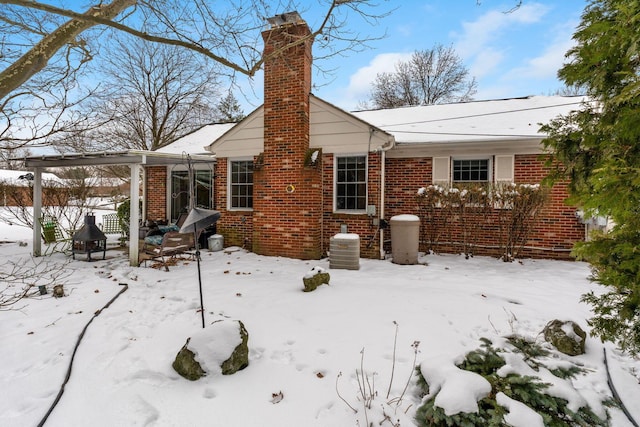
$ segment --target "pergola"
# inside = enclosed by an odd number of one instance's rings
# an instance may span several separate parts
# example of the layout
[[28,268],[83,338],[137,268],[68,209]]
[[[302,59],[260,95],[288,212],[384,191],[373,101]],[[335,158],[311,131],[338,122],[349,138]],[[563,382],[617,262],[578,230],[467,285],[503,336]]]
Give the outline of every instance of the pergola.
[[[32,170],[34,175],[33,184],[33,211],[34,219],[40,218],[42,214],[42,172],[49,168],[62,167],[92,166],[105,165],[128,165],[130,169],[130,199],[134,201],[140,199],[140,176],[141,168],[152,166],[170,165],[186,163],[188,159],[191,164],[200,163],[211,163],[215,161],[214,155],[196,155],[161,153],[153,151],[129,150],[118,152],[106,152],[62,154],[30,156],[23,159],[25,168]],[[33,220],[33,256],[42,256],[41,227],[40,221]],[[129,238],[129,260],[131,266],[139,266],[138,258],[139,244],[138,238]],[[140,217],[138,209],[131,208],[129,221],[130,227],[130,236],[138,236]],[[131,206],[136,206],[133,202]]]

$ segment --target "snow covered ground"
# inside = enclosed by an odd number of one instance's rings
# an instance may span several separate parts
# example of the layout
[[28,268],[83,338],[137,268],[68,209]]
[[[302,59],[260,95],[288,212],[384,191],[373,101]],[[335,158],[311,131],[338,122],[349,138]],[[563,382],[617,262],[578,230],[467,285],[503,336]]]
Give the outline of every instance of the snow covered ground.
[[[385,415],[403,427],[413,425],[413,416],[420,403],[413,380],[402,395],[413,369],[414,353],[417,345],[417,363],[442,363],[445,378],[447,363],[477,348],[482,337],[500,342],[503,336],[516,333],[542,340],[540,333],[547,322],[556,318],[576,321],[586,330],[589,307],[579,302],[580,295],[595,287],[587,279],[590,271],[585,263],[531,260],[506,264],[493,258],[434,255],[419,257],[423,265],[401,266],[387,261],[361,260],[359,271],[329,269],[328,260],[304,261],[259,256],[235,247],[217,252],[203,251],[201,263],[206,324],[225,318],[241,320],[249,331],[250,365],[232,376],[211,375],[193,383],[182,378],[170,367],[175,356],[190,335],[201,330],[196,262],[184,261],[166,271],[153,268],[132,268],[121,251],[108,250],[107,259],[89,263],[60,254],[36,260],[50,263],[46,270],[64,262],[71,275],[55,282],[64,284],[66,297],[54,298],[49,294],[20,301],[9,311],[0,311],[0,426],[35,426],[45,416],[63,383],[76,341],[88,321],[127,284],[129,288],[93,320],[77,350],[71,376],[59,402],[46,421],[45,426],[296,426],[365,426],[365,417],[377,427]],[[610,396],[602,355],[606,346],[615,384],[636,420],[640,420],[640,362],[617,352],[613,346],[588,337],[586,356],[557,356],[582,365],[587,373],[569,384],[571,392],[603,411],[597,402]],[[30,264],[30,229],[0,225],[0,263]],[[332,281],[313,292],[303,293],[302,277],[316,265],[329,271]],[[378,394],[366,416],[359,394],[356,371],[363,369]],[[463,404],[470,385],[463,382],[445,400],[446,405]],[[612,426],[631,426],[619,409],[609,409]],[[394,365],[394,338],[398,330]],[[393,370],[393,383],[386,399]]]

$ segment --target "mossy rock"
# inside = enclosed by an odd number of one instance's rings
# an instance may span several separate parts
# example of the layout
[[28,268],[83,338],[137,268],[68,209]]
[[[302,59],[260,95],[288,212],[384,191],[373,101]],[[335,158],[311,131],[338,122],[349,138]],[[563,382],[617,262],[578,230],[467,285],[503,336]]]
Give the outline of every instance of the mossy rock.
[[195,381],[206,375],[206,373],[195,359],[195,355],[188,347],[190,339],[189,337],[187,341],[176,356],[172,365],[173,369],[183,377],[191,381]]
[[552,344],[558,351],[571,356],[577,356],[585,353],[585,349],[586,333],[579,325],[572,321],[562,321],[556,319],[548,323],[544,328],[543,333],[546,341]]
[[322,269],[318,267],[314,267],[303,279],[304,288],[304,292],[310,292],[315,290],[319,286],[323,284],[329,284],[330,279],[330,275]]
[[[248,333],[242,321],[229,321],[225,320],[211,325],[208,329],[204,329],[186,340],[186,343],[178,353],[172,365],[175,371],[188,380],[194,381],[211,373],[220,373],[224,375],[230,375],[247,367],[249,363]],[[238,337],[240,341],[232,350],[230,346],[238,342]]]
[[221,364],[222,375],[230,375],[247,367],[249,363],[248,356],[249,356],[248,341],[248,333],[244,325],[241,321],[238,321],[239,325],[240,334],[242,342],[236,347],[228,359]]

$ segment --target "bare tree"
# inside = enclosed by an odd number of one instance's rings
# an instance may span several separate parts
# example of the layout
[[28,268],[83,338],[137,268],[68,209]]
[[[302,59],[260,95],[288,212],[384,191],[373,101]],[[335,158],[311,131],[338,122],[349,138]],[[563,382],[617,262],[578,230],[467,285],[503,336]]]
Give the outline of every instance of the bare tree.
[[[19,85],[0,99],[0,157],[7,158],[14,155],[16,151],[26,146],[35,147],[49,144],[51,138],[71,128],[85,128],[85,118],[70,110],[92,95],[93,87],[88,86],[80,87],[78,82],[92,56],[89,45],[83,39],[73,38],[67,43],[60,46],[55,37],[57,29],[70,31],[62,17],[48,14],[37,10],[5,6],[0,6],[0,66],[3,70],[0,74],[0,87],[5,88]],[[35,54],[44,48],[52,49],[58,45],[57,54],[51,57],[40,57]],[[25,54],[26,48],[34,46],[32,55]]]
[[37,259],[31,258],[29,259],[21,259],[5,262],[0,269],[0,311],[18,310],[23,307],[15,307],[16,304],[24,299],[40,295],[51,290],[54,286],[64,284],[73,271],[68,268],[69,260],[63,263],[54,262],[46,258]]
[[72,132],[83,131],[100,122],[88,120],[76,107],[86,100],[93,98],[96,87],[90,84],[95,80],[82,78],[88,64],[111,55],[105,42],[111,33],[122,33],[153,43],[179,47],[209,60],[209,67],[219,66],[218,71],[233,79],[237,74],[253,77],[267,58],[262,55],[261,33],[265,26],[265,18],[290,10],[307,10],[314,6],[324,12],[310,35],[282,47],[270,55],[277,56],[290,47],[312,38],[315,42],[317,59],[364,48],[374,37],[352,32],[347,24],[357,20],[365,21],[373,27],[390,12],[380,9],[381,0],[317,0],[315,6],[295,0],[272,2],[265,0],[235,0],[227,2],[216,2],[212,0],[195,0],[186,2],[181,0],[123,0],[97,1],[85,10],[75,10],[61,2],[46,2],[38,0],[0,0],[0,96],[0,149],[10,150],[29,144],[49,145],[63,133],[68,141]]
[[566,85],[557,89],[551,93],[551,95],[568,96],[579,96],[584,95],[588,92],[586,86],[580,85]]
[[[65,47],[74,44],[86,50],[85,60],[92,54],[88,49],[89,39],[80,38],[86,31],[98,26],[111,28],[151,42],[180,46],[205,56],[232,72],[253,76],[261,67],[265,59],[257,47],[261,31],[264,27],[264,18],[283,10],[273,11],[271,3],[265,0],[261,1],[235,0],[224,4],[208,0],[197,0],[186,2],[178,0],[160,1],[154,0],[112,0],[110,4],[97,3],[83,13],[34,0],[0,0],[0,4],[8,5],[0,11],[0,22],[19,30],[42,35],[41,40],[35,44],[26,46],[25,53],[0,73],[0,99],[4,98],[46,67],[49,61]],[[374,23],[387,13],[368,13],[380,5],[375,2],[360,0],[317,1],[326,7],[326,12],[318,27],[307,38],[315,39],[322,35],[321,46],[330,43],[333,53],[362,46],[368,39],[361,34],[353,34],[346,27],[347,20],[359,17]],[[49,32],[42,31],[41,23],[61,16],[71,19]],[[36,22],[17,22],[14,18],[18,13],[39,11]],[[292,45],[301,44],[305,39],[295,40],[271,54],[278,55]],[[301,5],[293,0],[276,6],[294,9]]]
[[369,102],[364,103],[374,108],[392,108],[404,106],[425,105],[453,102],[459,102],[471,100],[477,89],[477,83],[474,77],[469,78],[469,72],[453,48],[438,45],[431,49],[414,52],[409,61],[401,61],[396,64],[394,72],[379,73],[373,83]]
[[139,39],[120,38],[114,45],[111,54],[101,62],[102,68],[96,75],[101,77],[104,92],[88,105],[85,116],[91,116],[96,126],[81,138],[72,133],[69,142],[62,140],[55,145],[70,145],[72,149],[124,150],[128,149],[155,150],[169,144],[184,135],[206,124],[216,120],[217,76],[210,64],[204,63],[203,58],[190,51],[174,46],[150,43]]
[[[43,217],[55,218],[65,232],[70,236],[73,231],[80,228],[84,215],[94,210],[97,204],[97,200],[91,197],[97,184],[95,179],[76,178],[76,179],[55,180],[43,179],[42,196],[42,211]],[[34,222],[40,220],[33,217],[33,189],[31,185],[32,176],[25,176],[23,180],[14,181],[5,179],[0,181],[0,195],[2,195],[4,207],[0,213],[0,221],[8,224],[33,228]]]

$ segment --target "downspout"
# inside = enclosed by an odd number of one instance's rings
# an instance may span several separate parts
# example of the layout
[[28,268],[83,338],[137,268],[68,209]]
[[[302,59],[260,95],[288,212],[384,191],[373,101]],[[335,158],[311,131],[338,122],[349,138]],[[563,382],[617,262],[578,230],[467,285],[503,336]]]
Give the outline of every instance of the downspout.
[[33,170],[34,175],[33,186],[33,254],[36,258],[42,255],[42,249],[41,226],[40,219],[42,215],[42,169],[36,166]]
[[[384,248],[384,230],[381,225],[385,215],[385,198],[386,176],[386,151],[390,150],[394,146],[395,140],[391,135],[387,142],[374,151],[380,153],[380,198],[378,214],[379,240],[379,259],[384,259],[385,255]],[[370,140],[374,131],[372,130]]]
[[380,229],[380,241],[379,245],[380,257],[381,260],[385,258],[384,245],[384,230],[381,226],[381,222],[384,220],[385,196],[385,187],[386,155],[386,151],[382,149],[381,154],[380,190],[380,198],[379,221],[378,225]]

